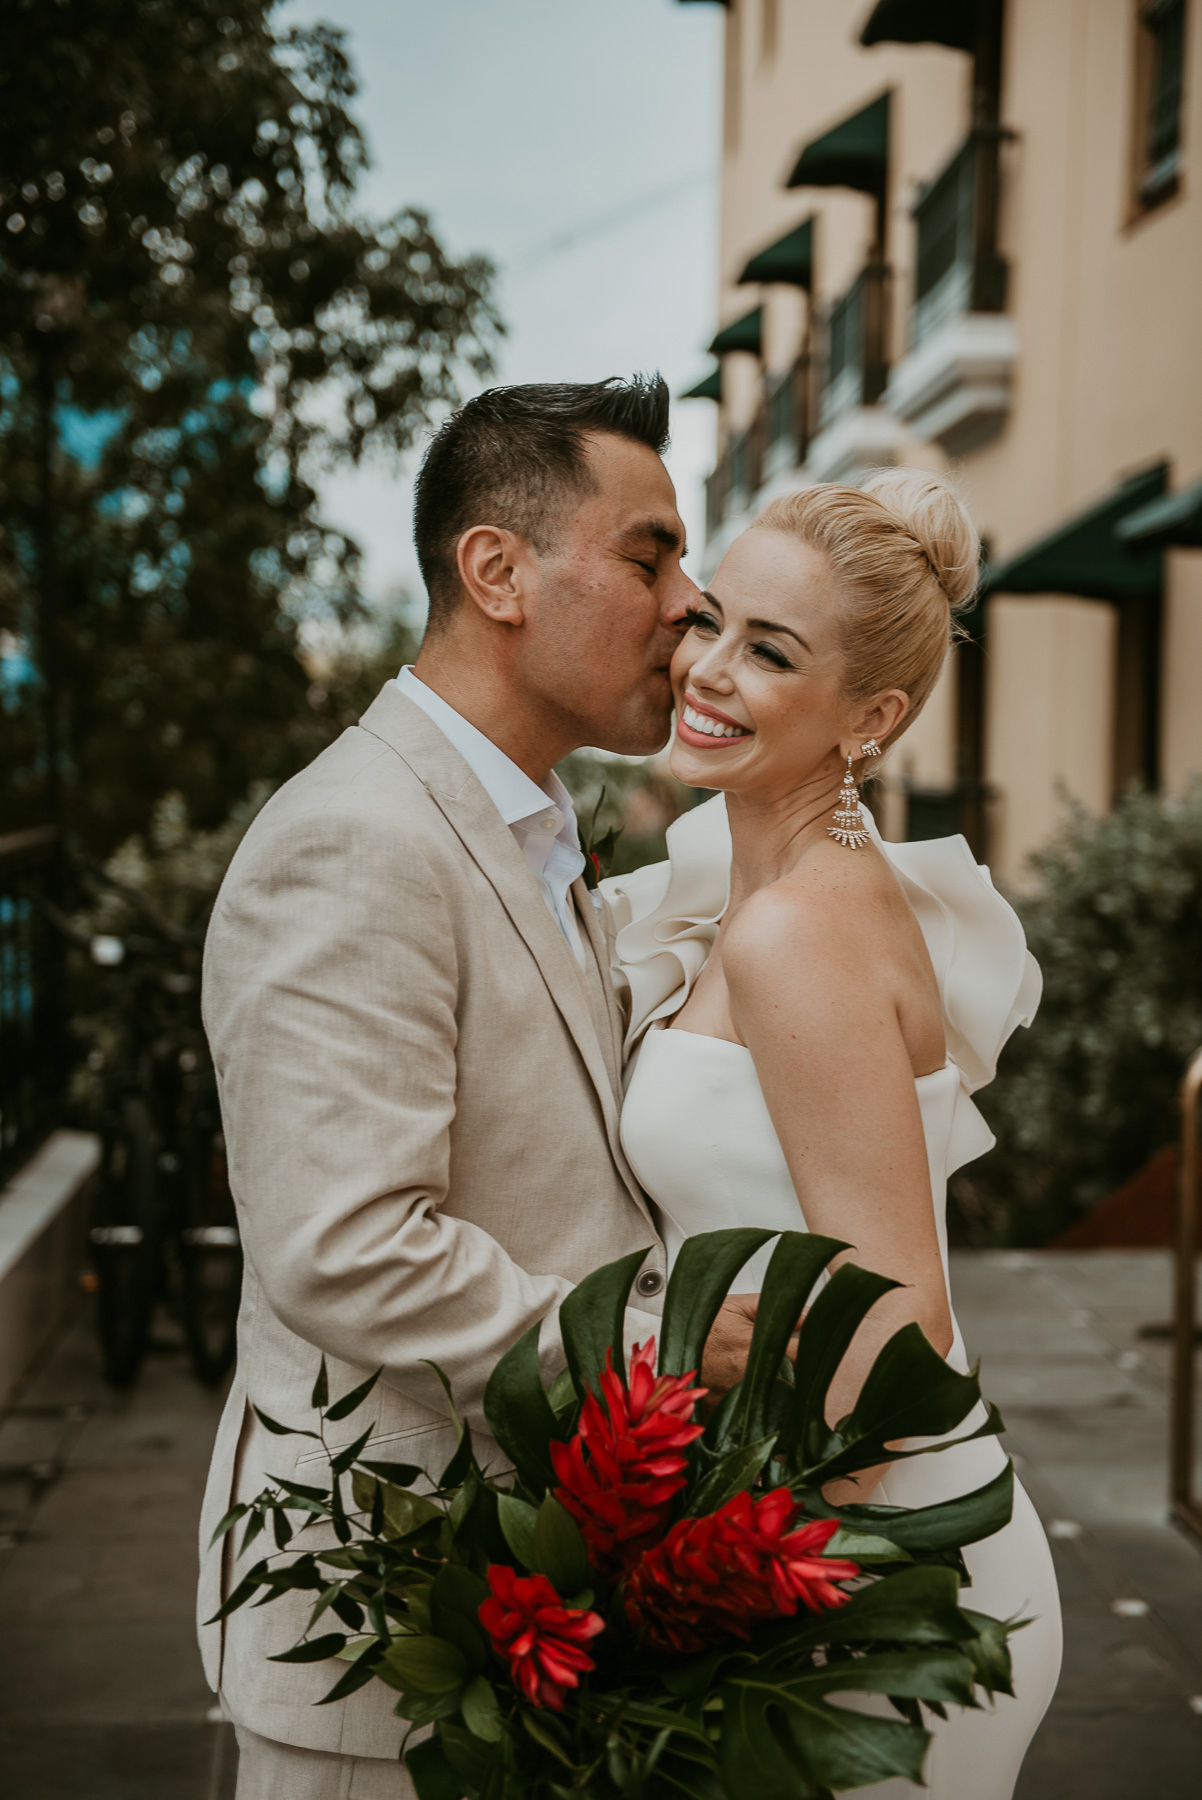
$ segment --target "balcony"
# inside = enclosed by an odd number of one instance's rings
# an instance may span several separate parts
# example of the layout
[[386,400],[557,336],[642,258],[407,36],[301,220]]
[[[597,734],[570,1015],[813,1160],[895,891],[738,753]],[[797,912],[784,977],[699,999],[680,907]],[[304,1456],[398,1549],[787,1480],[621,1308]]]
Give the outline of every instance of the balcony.
[[888,381],[887,330],[890,295],[890,270],[882,262],[869,262],[847,291],[829,308],[825,323],[825,347],[818,400],[818,433],[809,447],[808,466],[813,480],[856,480],[869,466],[895,461],[902,437],[897,423],[879,403]]
[[996,248],[999,131],[994,127],[975,130],[913,209],[917,235],[916,280],[910,327],[910,352],[892,371],[886,394],[887,405],[920,438],[940,444],[951,455],[963,453],[995,434],[1008,414],[1018,345],[1013,323],[1004,312],[1008,271]]
[[707,537],[711,545],[728,521],[742,519],[761,490],[804,461],[808,440],[810,360],[804,352],[784,373],[764,374],[760,404],[748,429],[728,438],[714,470],[706,481]]

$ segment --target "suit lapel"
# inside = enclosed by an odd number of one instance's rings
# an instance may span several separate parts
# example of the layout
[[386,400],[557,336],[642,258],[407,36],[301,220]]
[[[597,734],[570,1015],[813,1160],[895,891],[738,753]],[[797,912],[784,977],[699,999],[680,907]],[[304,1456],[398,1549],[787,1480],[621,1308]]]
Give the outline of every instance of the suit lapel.
[[623,1024],[608,966],[608,953],[591,894],[581,878],[571,887],[582,934],[585,942],[586,981],[596,1029],[615,1092],[621,1094]]
[[[419,778],[493,888],[533,956],[552,999],[568,1027],[601,1102],[611,1153],[641,1211],[646,1214],[646,1202],[626,1163],[618,1135],[620,1076],[609,1009],[605,1008],[605,1027],[602,1031],[574,956],[544,901],[510,831],[478,779],[436,725],[392,683],[388,683],[363,716],[359,725],[395,750]],[[604,964],[604,950],[587,891],[577,882],[587,906],[579,907],[591,954]]]

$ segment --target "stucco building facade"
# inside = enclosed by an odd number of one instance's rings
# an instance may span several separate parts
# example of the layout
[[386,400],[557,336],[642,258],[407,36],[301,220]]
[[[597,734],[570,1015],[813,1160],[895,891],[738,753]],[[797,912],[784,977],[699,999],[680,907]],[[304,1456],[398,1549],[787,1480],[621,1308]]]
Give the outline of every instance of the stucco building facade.
[[1197,159],[1202,137],[1202,40],[1196,0],[840,0],[730,0],[725,9],[720,252],[714,366],[692,392],[717,404],[716,464],[709,482],[705,572],[771,495],[819,480],[861,481],[870,467],[902,462],[953,471],[986,539],[982,600],[965,621],[969,632],[925,714],[894,752],[880,809],[888,836],[927,836],[961,828],[1005,882],[1022,883],[1028,855],[1055,831],[1066,791],[1097,812],[1136,780],[1177,790],[1202,767],[1202,221]]

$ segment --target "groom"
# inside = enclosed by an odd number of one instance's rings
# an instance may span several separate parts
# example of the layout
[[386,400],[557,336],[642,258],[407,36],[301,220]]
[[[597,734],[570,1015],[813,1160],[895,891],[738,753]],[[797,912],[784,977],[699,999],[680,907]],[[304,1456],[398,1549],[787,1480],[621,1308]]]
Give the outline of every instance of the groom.
[[[480,1400],[497,1357],[536,1321],[545,1373],[564,1366],[556,1310],[573,1285],[599,1264],[649,1245],[625,1328],[628,1343],[656,1332],[665,1281],[664,1250],[618,1139],[622,1032],[569,799],[552,766],[579,745],[645,755],[666,742],[673,708],[667,668],[695,589],[680,567],[685,537],[661,454],[667,441],[668,395],[662,379],[497,389],[470,402],[435,435],[418,481],[414,536],[430,602],[428,631],[416,664],[385,687],[361,720],[269,802],[238,849],[215,907],[206,950],[204,1000],[246,1260],[237,1373],[217,1438],[202,1521],[201,1638],[207,1674],[234,1718],[240,1747],[239,1800],[330,1800],[411,1792],[395,1761],[400,1733],[389,1692],[374,1682],[340,1705],[314,1706],[333,1681],[329,1668],[268,1662],[300,1636],[310,1604],[301,1594],[206,1625],[240,1574],[233,1537],[207,1549],[215,1522],[274,1476],[305,1483],[323,1474],[309,1439],[268,1435],[253,1411],[303,1426],[321,1352],[336,1396],[382,1365],[373,1399],[376,1454],[439,1472],[454,1443],[431,1361],[443,1368],[488,1457]],[[739,1376],[751,1332],[748,1313],[728,1303],[708,1344],[704,1378],[719,1391]],[[348,1443],[362,1428],[359,1415],[339,1428]]]

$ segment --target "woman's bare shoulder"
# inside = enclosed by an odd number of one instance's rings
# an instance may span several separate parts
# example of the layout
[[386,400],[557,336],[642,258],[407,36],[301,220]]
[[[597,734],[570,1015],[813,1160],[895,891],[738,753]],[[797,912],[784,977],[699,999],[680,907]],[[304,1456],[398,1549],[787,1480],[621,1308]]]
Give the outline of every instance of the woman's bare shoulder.
[[794,871],[749,896],[729,923],[723,961],[750,978],[763,968],[779,968],[796,953],[809,962],[818,949],[838,962],[850,956],[875,962],[905,949],[914,918],[889,863],[875,850],[854,852],[832,846],[832,854],[823,846]]

